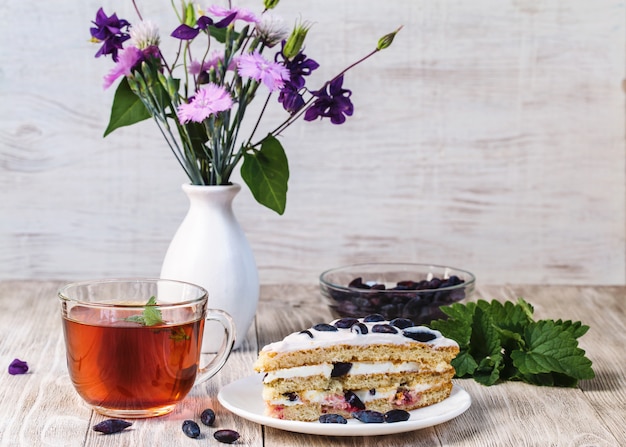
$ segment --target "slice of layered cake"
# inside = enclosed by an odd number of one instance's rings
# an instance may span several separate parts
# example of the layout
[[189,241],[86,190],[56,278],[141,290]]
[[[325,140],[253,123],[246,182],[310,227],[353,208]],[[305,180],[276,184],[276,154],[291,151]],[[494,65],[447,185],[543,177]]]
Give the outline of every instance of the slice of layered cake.
[[304,421],[317,421],[322,414],[337,414],[347,418],[362,410],[371,410],[383,413],[396,409],[407,411],[440,402],[449,396],[452,388],[451,380],[455,372],[450,362],[460,351],[457,343],[424,326],[414,326],[410,320],[398,319],[386,322],[381,315],[372,315],[363,319],[345,318],[326,324],[318,324],[309,329],[288,335],[281,341],[269,344],[262,349],[254,366],[256,371],[265,373],[263,380],[263,396],[267,409],[267,414],[275,418]]

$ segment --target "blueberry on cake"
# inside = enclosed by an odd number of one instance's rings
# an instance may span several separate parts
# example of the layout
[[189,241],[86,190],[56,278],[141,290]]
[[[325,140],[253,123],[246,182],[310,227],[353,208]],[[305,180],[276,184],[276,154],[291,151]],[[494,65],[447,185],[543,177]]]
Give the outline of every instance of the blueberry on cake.
[[307,421],[317,421],[323,414],[335,414],[348,418],[365,410],[385,413],[395,409],[408,411],[440,402],[449,396],[452,388],[451,380],[455,372],[450,362],[459,352],[458,344],[453,340],[443,337],[441,333],[423,326],[415,326],[410,320],[398,318],[387,322],[381,315],[371,315],[362,319],[346,318],[316,325],[303,331],[290,334],[281,341],[269,344],[262,349],[254,366],[256,371],[263,373],[263,396],[269,416],[280,419]]

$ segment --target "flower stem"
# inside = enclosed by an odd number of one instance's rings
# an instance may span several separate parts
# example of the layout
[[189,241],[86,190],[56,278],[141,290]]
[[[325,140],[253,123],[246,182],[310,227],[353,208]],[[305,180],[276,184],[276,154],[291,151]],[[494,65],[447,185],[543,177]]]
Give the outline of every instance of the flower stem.
[[142,15],[141,14],[139,10],[135,0],[132,0],[132,3],[137,14],[140,20],[143,21]]

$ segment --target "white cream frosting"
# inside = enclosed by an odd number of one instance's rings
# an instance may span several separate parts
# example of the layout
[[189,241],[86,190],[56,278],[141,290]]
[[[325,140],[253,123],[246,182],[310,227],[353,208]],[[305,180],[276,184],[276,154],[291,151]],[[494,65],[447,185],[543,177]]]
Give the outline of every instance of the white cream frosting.
[[[419,371],[420,365],[415,362],[407,362],[397,363],[385,361],[387,362],[354,362],[346,376],[388,373],[394,373],[414,371]],[[268,372],[263,379],[263,383],[269,383],[277,379],[288,379],[298,377],[306,377],[322,375],[326,378],[330,378],[333,369],[333,365],[328,363],[323,364],[303,366],[282,369]],[[445,362],[442,363],[445,367]]]
[[288,379],[296,377],[307,377],[321,375],[327,378],[330,377],[333,368],[333,364],[325,363],[321,364],[294,367],[290,368],[277,370],[268,372],[265,376],[263,382],[268,383],[277,379]]
[[[305,332],[295,332],[289,335],[282,340],[264,346],[262,351],[285,352],[290,352],[309,349],[322,348],[334,345],[342,345],[365,346],[373,344],[395,344],[399,345],[413,343],[414,340],[403,335],[403,329],[396,328],[397,333],[389,333],[371,332],[375,324],[388,324],[388,321],[362,323],[362,319],[358,320],[368,328],[368,334],[362,334],[357,333],[348,328],[340,328],[336,331],[319,331],[309,327],[308,331],[313,335],[313,339]],[[415,326],[407,329],[412,331],[427,332],[433,334],[436,338],[425,343],[435,347],[459,346],[455,341],[444,337],[440,332],[424,326]],[[332,325],[339,320],[333,320]]]
[[[291,406],[300,405],[304,403],[316,403],[325,404],[342,403],[345,397],[335,391],[311,390],[298,392],[298,398],[291,400],[288,397],[276,399],[271,399],[267,402],[272,405]],[[354,392],[361,401],[366,404],[371,401],[376,400],[383,399],[391,401],[397,397],[398,391],[398,387],[390,387],[376,389],[375,394],[371,394],[368,390],[358,390]],[[414,394],[420,393],[441,385],[441,383],[432,385],[426,384],[418,384],[406,390]]]

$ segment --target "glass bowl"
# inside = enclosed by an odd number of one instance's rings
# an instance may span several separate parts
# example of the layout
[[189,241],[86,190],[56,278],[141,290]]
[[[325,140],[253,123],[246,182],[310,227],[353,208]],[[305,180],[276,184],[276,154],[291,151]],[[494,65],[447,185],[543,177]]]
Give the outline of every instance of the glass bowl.
[[372,314],[380,314],[388,320],[396,318],[408,318],[416,324],[427,324],[436,319],[445,319],[446,315],[440,310],[440,306],[448,305],[470,297],[475,288],[475,276],[470,272],[449,266],[407,263],[366,263],[334,268],[320,274],[320,290],[334,317],[338,318],[351,317],[360,318]]

